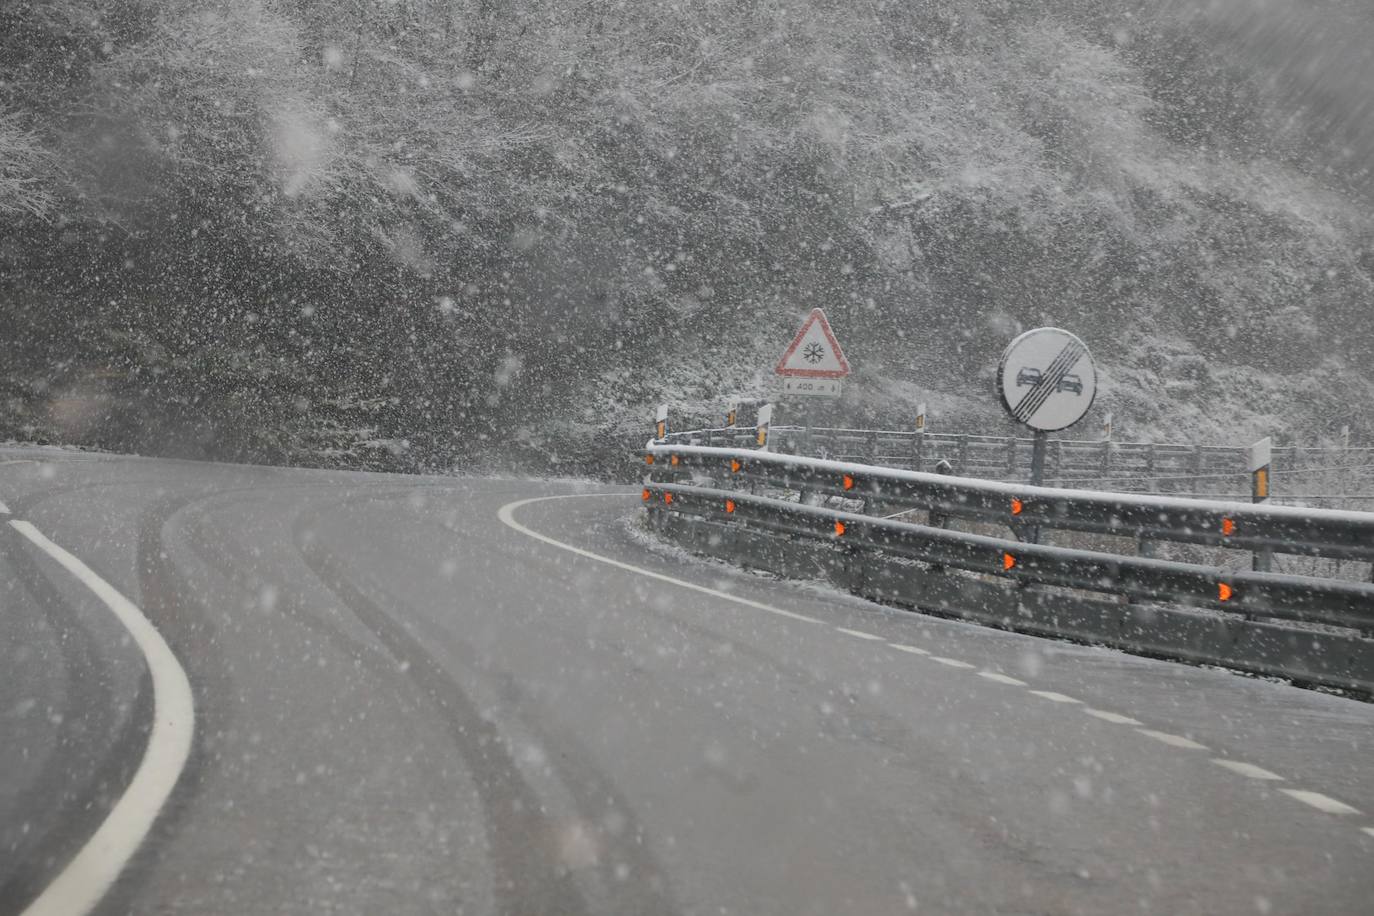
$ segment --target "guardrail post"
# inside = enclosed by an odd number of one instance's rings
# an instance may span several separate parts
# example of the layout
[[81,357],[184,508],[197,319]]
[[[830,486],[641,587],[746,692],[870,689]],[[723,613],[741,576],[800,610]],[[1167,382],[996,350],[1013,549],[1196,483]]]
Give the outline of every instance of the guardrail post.
[[922,470],[923,455],[923,450],[925,434],[923,429],[918,429],[913,437],[912,462],[913,470],[919,472]]
[[959,436],[958,467],[960,474],[967,475],[968,463],[969,438],[966,433]]
[[867,445],[869,452],[867,457],[875,463],[877,462],[879,455],[879,435],[877,430],[871,432],[867,440]]
[[1191,489],[1193,493],[1198,494],[1202,484],[1202,479],[1204,464],[1204,451],[1202,445],[1196,445],[1194,449],[1192,460],[1192,465],[1193,479],[1191,483]]
[[1147,444],[1146,451],[1146,465],[1144,481],[1147,485],[1147,489],[1151,489],[1158,491],[1157,481],[1154,480],[1156,463],[1156,453],[1155,444],[1153,441]]
[[1104,484],[1110,480],[1112,445],[1110,439],[1105,439],[1102,444],[1102,455],[1100,465],[1100,473]]

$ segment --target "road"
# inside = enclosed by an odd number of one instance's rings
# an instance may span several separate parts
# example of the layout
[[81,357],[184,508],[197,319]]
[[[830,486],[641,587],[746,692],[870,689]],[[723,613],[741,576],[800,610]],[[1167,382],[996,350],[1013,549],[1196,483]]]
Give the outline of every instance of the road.
[[818,586],[784,582],[693,559],[653,542],[636,527],[638,493],[591,484],[268,469],[9,448],[0,459],[0,533],[0,912],[89,897],[100,913],[830,914],[867,913],[1367,913],[1374,886],[1374,706],[1256,679],[1011,634],[880,607]]

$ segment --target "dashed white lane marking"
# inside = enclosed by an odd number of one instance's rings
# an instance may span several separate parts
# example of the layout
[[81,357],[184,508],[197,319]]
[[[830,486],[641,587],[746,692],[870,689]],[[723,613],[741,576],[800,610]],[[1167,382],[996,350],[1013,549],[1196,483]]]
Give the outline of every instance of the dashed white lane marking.
[[1124,725],[1141,726],[1143,723],[1133,718],[1120,714],[1108,711],[1085,707],[1083,711],[1089,715],[1111,723]]
[[187,675],[163,638],[141,610],[69,552],[51,541],[28,522],[16,520],[8,523],[57,562],[90,590],[115,614],[143,653],[152,681],[154,705],[152,726],[142,760],[129,785],[87,843],[24,912],[24,916],[56,916],[60,914],[86,914],[96,906],[139,847],[167,801],[184,768],[191,748],[194,725],[194,702]]
[[1356,815],[1360,814],[1358,809],[1323,794],[1309,790],[1285,789],[1278,790],[1308,805],[1326,813],[1342,815]]
[[565,494],[525,499],[503,505],[498,511],[498,517],[502,523],[519,532],[542,542],[595,561],[694,591],[709,595],[790,619],[811,623],[822,623],[818,619],[791,612],[740,596],[676,578],[604,556],[546,536],[530,529],[515,520],[513,514],[516,509],[532,503],[562,499],[596,497],[623,497],[635,494],[597,493],[593,494]]
[[951,658],[931,655],[930,660],[953,668],[970,669],[976,666],[969,663],[959,660]]
[[1081,701],[1063,694],[1051,691],[1033,690],[1029,690],[1031,694],[1056,703],[1077,704],[1081,703]]
[[1243,776],[1254,779],[1263,780],[1273,780],[1282,781],[1283,777],[1270,771],[1255,765],[1244,762],[1222,758],[1213,758],[1212,763]]
[[1194,750],[1208,750],[1205,746],[1186,737],[1139,727],[1138,732],[1168,745],[1179,748]]
[[882,641],[884,637],[861,631],[854,630],[843,627],[836,626],[835,629],[840,632],[860,639],[876,641]]
[[[517,522],[513,516],[514,510],[528,504],[556,499],[583,498],[589,496],[627,496],[632,494],[563,494],[515,501],[499,508],[497,517],[507,526],[537,540],[570,552],[611,566],[788,618],[813,623],[821,623],[817,619],[770,606],[753,600],[689,582],[619,561],[540,534]],[[1359,814],[1358,810],[1320,793],[1302,790],[1280,789],[1285,793],[1322,811],[1339,814]],[[1192,750],[1207,750],[1206,746],[1185,737],[1138,727],[1137,732],[1174,747]],[[888,642],[889,647],[913,654],[929,656],[934,660],[957,667],[975,667],[964,662],[930,655],[929,651],[913,646]],[[1110,722],[1133,725],[1139,724],[1135,719],[1087,707],[1084,712]],[[1079,700],[1057,692],[1032,690],[1030,693],[1058,703],[1079,704]],[[978,675],[996,682],[1016,686],[1027,686],[1025,682],[993,672],[980,671]],[[882,639],[871,634],[835,627],[841,631],[863,639]],[[23,916],[60,910],[38,911],[31,907]],[[1241,772],[1229,765],[1237,762],[1216,760],[1220,765]],[[1374,836],[1374,828],[1362,828],[1364,833]],[[1282,778],[1272,775],[1252,778]],[[27,523],[11,522],[15,526]]]

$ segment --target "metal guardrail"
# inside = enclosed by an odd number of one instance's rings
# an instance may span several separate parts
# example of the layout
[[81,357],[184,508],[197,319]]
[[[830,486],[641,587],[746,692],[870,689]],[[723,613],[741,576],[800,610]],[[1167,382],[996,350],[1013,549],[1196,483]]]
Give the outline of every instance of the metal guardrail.
[[[653,461],[643,495],[655,525],[694,538],[695,548],[740,562],[789,572],[799,563],[810,570],[836,570],[837,581],[859,593],[1016,629],[1114,645],[1127,650],[1222,665],[1374,693],[1374,628],[1374,584],[1263,572],[1235,572],[1200,564],[1038,544],[883,518],[872,513],[896,506],[1003,523],[1019,534],[1032,526],[1316,556],[1374,560],[1374,514],[1052,489],[738,449],[649,443],[644,454]],[[796,503],[749,491],[772,488],[846,497],[862,511]]]
[[[1248,488],[1247,448],[1230,446],[1095,440],[1050,439],[1047,452],[1046,479],[1060,484],[1102,485],[1142,492],[1237,492]],[[942,460],[949,462],[958,475],[1015,481],[1029,479],[1033,439],[929,432],[774,426],[770,432],[770,451],[926,471]],[[1318,448],[1287,446],[1273,448],[1274,472],[1279,477],[1330,482],[1335,475],[1374,483],[1374,448]],[[728,427],[669,433],[663,444],[752,448],[756,432],[754,427]],[[1353,498],[1343,494],[1311,494],[1310,499]]]
[[922,509],[950,516],[1007,524],[1014,529],[1037,527],[1229,548],[1374,562],[1374,513],[1278,506],[1043,487],[909,471],[750,450],[649,444],[644,454],[655,459],[658,475],[695,473],[761,486],[810,491],[863,500],[886,509]]

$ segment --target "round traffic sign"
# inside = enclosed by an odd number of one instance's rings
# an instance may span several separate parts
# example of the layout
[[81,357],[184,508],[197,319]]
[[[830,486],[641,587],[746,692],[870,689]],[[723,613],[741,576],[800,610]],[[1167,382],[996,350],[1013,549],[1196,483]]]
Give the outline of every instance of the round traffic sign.
[[1081,419],[1091,406],[1096,392],[1095,367],[1088,349],[1078,337],[1062,329],[1047,327],[1025,332],[1013,340],[1002,354],[997,373],[997,387],[1004,406],[1012,417],[1034,429],[1048,432],[1066,428]]

